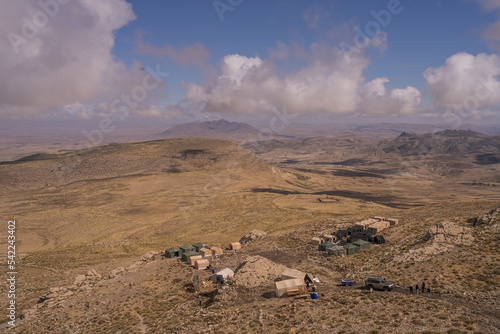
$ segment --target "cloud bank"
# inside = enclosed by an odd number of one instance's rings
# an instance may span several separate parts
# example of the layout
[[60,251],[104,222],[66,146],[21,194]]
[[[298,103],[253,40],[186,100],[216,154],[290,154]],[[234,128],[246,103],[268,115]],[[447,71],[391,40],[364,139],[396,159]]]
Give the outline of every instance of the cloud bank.
[[[319,44],[313,44],[305,57],[307,64],[290,73],[280,76],[280,68],[271,60],[286,57],[285,51],[278,58],[275,54],[267,60],[257,57],[248,57],[236,54],[225,56],[220,63],[218,76],[213,80],[205,84],[190,83],[186,88],[187,99],[204,105],[204,112],[230,112],[240,114],[254,114],[286,108],[289,113],[300,114],[315,112],[327,112],[333,114],[407,114],[415,112],[421,101],[421,93],[416,87],[409,87],[397,89],[387,89],[385,85],[390,81],[386,78],[377,78],[367,83],[363,73],[371,63],[362,53],[344,53],[337,47],[330,47]],[[385,47],[384,38],[380,36],[371,40],[369,44],[373,47],[381,48]],[[280,43],[279,49],[283,51],[289,48]]]

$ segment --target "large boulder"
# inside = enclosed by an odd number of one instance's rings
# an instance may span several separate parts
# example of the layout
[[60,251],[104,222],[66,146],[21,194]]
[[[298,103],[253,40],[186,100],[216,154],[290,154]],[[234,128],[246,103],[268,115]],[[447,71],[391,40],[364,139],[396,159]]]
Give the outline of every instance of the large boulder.
[[444,222],[439,223],[429,229],[423,241],[429,241],[435,243],[439,243],[452,244],[456,245],[459,244],[470,245],[474,240],[471,234],[471,229],[463,227],[451,222],[444,221]]
[[254,241],[260,239],[264,238],[267,234],[266,232],[259,230],[254,230],[248,233],[240,239],[240,243],[242,244]]

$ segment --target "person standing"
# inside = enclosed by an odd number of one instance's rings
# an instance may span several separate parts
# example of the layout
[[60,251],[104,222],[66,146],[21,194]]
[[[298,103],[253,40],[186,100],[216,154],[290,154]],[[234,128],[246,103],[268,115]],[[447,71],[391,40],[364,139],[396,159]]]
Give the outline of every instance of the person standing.
[[419,285],[417,284],[415,288],[416,292],[416,295],[418,295],[419,291]]
[[414,294],[414,290],[413,286],[410,286],[409,288],[410,292],[410,295],[413,295]]
[[429,286],[427,289],[427,297],[430,298],[431,291]]
[[422,293],[425,293],[425,282],[422,282]]
[[201,308],[202,305],[202,296],[200,296],[199,299],[199,304]]

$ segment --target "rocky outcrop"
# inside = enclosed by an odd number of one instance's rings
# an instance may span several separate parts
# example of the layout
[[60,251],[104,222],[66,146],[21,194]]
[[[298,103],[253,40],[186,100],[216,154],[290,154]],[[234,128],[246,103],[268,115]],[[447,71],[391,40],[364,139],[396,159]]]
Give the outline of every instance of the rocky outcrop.
[[264,238],[267,234],[266,232],[259,230],[254,230],[248,233],[240,239],[240,243],[243,244],[254,241],[260,239]]
[[424,239],[425,242],[440,243],[459,245],[457,244],[470,245],[474,240],[471,234],[471,229],[460,226],[454,223],[445,221],[437,224],[429,229]]
[[474,224],[474,226],[487,225],[493,224],[496,220],[500,218],[500,207],[493,210],[492,210],[487,214],[481,215],[476,218]]

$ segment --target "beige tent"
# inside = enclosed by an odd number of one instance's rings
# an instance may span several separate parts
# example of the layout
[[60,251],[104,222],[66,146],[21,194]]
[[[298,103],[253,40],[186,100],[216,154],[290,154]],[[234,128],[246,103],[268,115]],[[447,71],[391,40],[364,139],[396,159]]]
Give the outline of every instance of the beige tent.
[[300,279],[304,282],[310,281],[308,282],[312,283],[313,276],[311,275],[295,269],[291,269],[287,268],[286,270],[281,273],[281,280],[296,279]]
[[201,253],[199,254],[203,257],[209,256],[212,256],[212,250],[207,248],[201,248],[199,253]]
[[211,247],[212,255],[216,256],[217,255],[222,255],[223,253],[223,249],[219,247]]
[[379,232],[386,228],[390,226],[390,223],[387,221],[379,221],[375,223],[371,225],[370,224],[370,228],[374,228]]
[[198,260],[196,260],[194,265],[195,267],[196,268],[202,270],[200,269],[205,269],[209,266],[209,262],[208,260],[200,259]]
[[323,238],[316,237],[311,239],[311,244],[316,246],[321,244],[325,242]]
[[234,250],[236,250],[241,249],[241,245],[240,242],[232,242],[234,243],[230,243],[229,248],[229,249]]
[[387,218],[386,220],[390,223],[391,227],[393,225],[397,225],[399,222],[399,220],[394,218]]
[[226,279],[234,277],[234,271],[228,268],[226,268],[212,275],[210,279],[211,280],[215,282],[217,282],[217,276],[222,276],[223,279]]
[[381,221],[385,220],[385,218],[381,216],[374,216],[372,219],[379,221]]
[[195,262],[198,260],[202,259],[202,256],[200,255],[194,255],[196,256],[191,256],[189,259],[191,265],[195,265]]
[[286,280],[275,282],[275,292],[278,297],[289,296],[291,296],[299,294],[307,293],[307,290],[305,282],[301,279],[290,279]]

